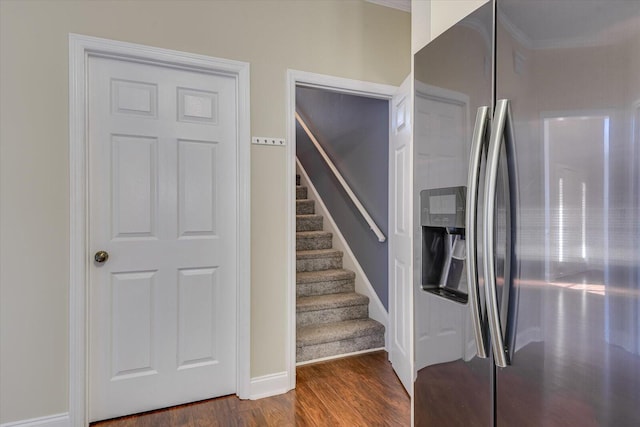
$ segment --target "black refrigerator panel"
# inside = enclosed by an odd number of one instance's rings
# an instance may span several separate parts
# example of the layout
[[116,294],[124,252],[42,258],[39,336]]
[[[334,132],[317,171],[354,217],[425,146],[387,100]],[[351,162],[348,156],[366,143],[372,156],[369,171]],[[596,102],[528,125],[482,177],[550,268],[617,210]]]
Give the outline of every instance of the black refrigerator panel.
[[[509,193],[515,197],[513,281],[506,280],[509,303],[500,305],[500,328],[504,338],[508,366],[496,368],[496,424],[500,426],[640,426],[640,21],[640,0],[497,0],[496,67],[496,100],[509,99],[513,133],[503,141],[517,154]],[[497,239],[495,252],[509,253],[509,248]]]
[[[471,146],[478,110],[485,107],[489,118],[492,101],[492,4],[486,4],[437,38],[415,55],[414,174],[414,250],[416,266],[414,276],[414,343],[417,378],[414,384],[415,426],[488,426],[492,424],[492,365],[490,359],[479,357],[477,336],[473,325],[467,269],[469,253],[464,249],[470,232],[480,242],[480,218],[471,225],[451,220],[450,224],[443,221],[456,212],[464,217],[464,203],[455,202],[454,194],[466,194]],[[486,320],[480,325],[486,341]],[[481,251],[475,263],[481,266]],[[484,164],[485,156],[482,152],[480,162]],[[480,288],[476,295],[482,296],[484,291]]]

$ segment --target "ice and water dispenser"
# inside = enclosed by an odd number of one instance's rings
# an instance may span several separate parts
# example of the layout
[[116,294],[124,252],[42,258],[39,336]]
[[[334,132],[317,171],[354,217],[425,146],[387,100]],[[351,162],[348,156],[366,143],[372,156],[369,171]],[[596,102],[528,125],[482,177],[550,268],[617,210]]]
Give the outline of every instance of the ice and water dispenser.
[[420,194],[420,218],[422,237],[421,282],[423,290],[460,303],[466,303],[468,299],[467,284],[465,268],[466,253],[465,230],[465,215],[466,187],[454,187],[422,190]]

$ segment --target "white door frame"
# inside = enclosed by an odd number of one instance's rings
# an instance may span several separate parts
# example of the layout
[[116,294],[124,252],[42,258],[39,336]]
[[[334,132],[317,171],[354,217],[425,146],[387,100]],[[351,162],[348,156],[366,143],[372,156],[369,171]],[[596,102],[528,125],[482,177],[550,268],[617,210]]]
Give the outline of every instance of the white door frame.
[[287,73],[287,95],[286,116],[287,124],[286,167],[285,176],[287,188],[287,207],[286,211],[287,243],[287,300],[286,305],[288,309],[287,318],[286,359],[287,374],[290,380],[289,389],[295,388],[296,377],[296,267],[295,200],[296,132],[295,110],[296,100],[296,85],[318,88],[335,92],[385,100],[389,101],[389,124],[387,128],[391,129],[391,101],[398,88],[394,86],[332,76],[289,69]]
[[88,211],[88,198],[87,119],[87,64],[90,56],[102,56],[227,76],[236,79],[237,95],[237,116],[238,232],[237,241],[238,261],[241,253],[245,261],[237,263],[238,290],[237,297],[237,395],[241,398],[249,398],[250,370],[250,262],[246,259],[250,253],[250,130],[249,63],[241,62],[135,44],[73,34],[69,34],[69,105],[70,219],[69,354],[69,410],[71,426],[86,426],[88,422],[88,320],[88,296],[89,268],[87,246],[89,234]]

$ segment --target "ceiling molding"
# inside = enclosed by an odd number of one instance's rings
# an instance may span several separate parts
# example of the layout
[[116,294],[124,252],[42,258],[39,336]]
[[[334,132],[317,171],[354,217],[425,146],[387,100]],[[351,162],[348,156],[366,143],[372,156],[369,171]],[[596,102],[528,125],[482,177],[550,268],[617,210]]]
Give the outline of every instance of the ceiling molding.
[[411,13],[411,0],[364,0],[367,2],[383,6],[392,8],[406,12]]

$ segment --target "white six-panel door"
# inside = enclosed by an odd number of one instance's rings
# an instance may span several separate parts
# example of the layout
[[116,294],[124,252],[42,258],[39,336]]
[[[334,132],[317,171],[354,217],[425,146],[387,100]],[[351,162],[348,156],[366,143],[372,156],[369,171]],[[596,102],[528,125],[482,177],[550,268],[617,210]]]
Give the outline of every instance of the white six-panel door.
[[[114,59],[90,57],[88,70],[89,164],[89,246],[91,261],[89,284],[89,419],[99,420],[232,393],[236,391],[236,301],[237,281],[236,236],[237,232],[236,137],[236,93],[234,80],[229,77]],[[94,253],[101,250],[108,252],[109,259],[101,264],[93,260]]]
[[410,74],[405,80],[392,100],[392,115],[389,158],[390,158],[389,243],[390,262],[389,267],[389,278],[390,352],[389,357],[394,370],[407,391],[411,396],[413,388],[412,362],[413,358],[412,341],[412,290],[411,235],[412,231],[411,210],[411,141],[412,119],[411,85],[412,77]]

